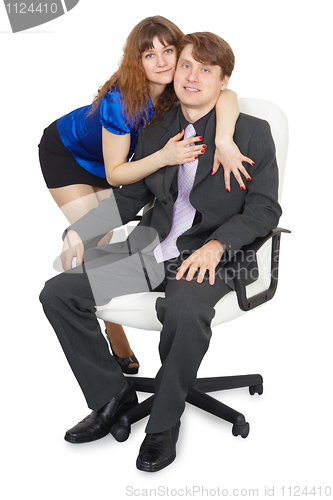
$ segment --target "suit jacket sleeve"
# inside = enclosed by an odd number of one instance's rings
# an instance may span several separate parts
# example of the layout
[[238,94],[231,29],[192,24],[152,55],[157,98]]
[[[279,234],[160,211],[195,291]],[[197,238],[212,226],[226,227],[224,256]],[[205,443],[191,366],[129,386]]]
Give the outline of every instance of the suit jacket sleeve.
[[[137,214],[152,198],[152,193],[146,185],[144,179],[135,183],[115,189],[111,192],[110,197],[104,200],[95,208],[91,210],[85,215],[65,230],[63,238],[70,229],[77,232],[81,238],[86,249],[96,246],[102,237],[110,231],[127,223],[132,220]],[[139,135],[139,143],[141,143]],[[138,144],[139,148],[142,147]]]
[[278,171],[275,154],[275,145],[270,130],[269,124],[263,120],[259,120],[255,128],[249,144],[249,151],[247,156],[256,160],[251,175],[252,180],[247,183],[247,192],[245,197],[245,201],[242,213],[236,214],[225,223],[215,230],[207,241],[214,239],[218,239],[225,247],[228,253],[228,257],[232,257],[243,246],[252,242],[257,237],[267,235],[271,229],[276,227],[282,212],[278,201]]

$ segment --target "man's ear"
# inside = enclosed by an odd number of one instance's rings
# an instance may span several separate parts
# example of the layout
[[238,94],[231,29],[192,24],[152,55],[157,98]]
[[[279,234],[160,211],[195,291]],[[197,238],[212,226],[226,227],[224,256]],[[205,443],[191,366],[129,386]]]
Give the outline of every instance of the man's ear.
[[224,77],[221,83],[221,90],[223,90],[227,87],[229,82],[230,76],[224,76]]

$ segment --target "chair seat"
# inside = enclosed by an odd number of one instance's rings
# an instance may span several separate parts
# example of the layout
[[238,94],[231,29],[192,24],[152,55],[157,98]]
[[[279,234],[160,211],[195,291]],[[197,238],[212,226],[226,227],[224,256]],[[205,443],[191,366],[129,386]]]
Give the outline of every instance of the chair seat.
[[[160,331],[162,326],[157,318],[155,308],[155,302],[158,297],[164,297],[164,292],[144,292],[140,293],[129,294],[114,298],[107,304],[102,306],[98,306],[96,312],[97,317],[105,321],[108,321],[139,329]],[[241,315],[246,313],[240,310],[237,300],[236,292],[230,292],[217,303],[215,307],[216,313],[212,323],[213,327],[219,324],[230,321]],[[267,286],[258,280],[246,287],[248,296],[252,296],[265,290]]]

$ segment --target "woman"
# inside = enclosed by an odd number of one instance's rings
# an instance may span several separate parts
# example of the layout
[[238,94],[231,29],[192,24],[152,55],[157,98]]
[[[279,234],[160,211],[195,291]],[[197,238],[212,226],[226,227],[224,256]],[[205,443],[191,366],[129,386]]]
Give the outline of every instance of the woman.
[[[134,28],[127,39],[122,60],[117,72],[100,88],[93,104],[77,109],[54,122],[45,130],[39,146],[40,161],[44,178],[52,196],[71,224],[76,221],[110,194],[110,187],[136,182],[164,166],[184,163],[205,152],[205,145],[195,145],[203,138],[197,137],[183,140],[183,130],[173,138],[156,154],[136,162],[130,163],[140,130],[149,122],[153,123],[161,119],[165,112],[177,103],[172,84],[177,60],[177,45],[183,34],[175,24],[160,16],[154,16],[143,20]],[[219,161],[225,169],[226,189],[230,191],[229,184],[230,171],[233,171],[241,187],[245,189],[239,170],[250,180],[241,161],[253,162],[241,154],[232,140],[234,126],[239,113],[236,96],[232,91],[223,90],[217,105],[217,147],[212,174],[219,168]],[[130,347],[122,326],[106,322],[106,331],[114,356],[125,373],[137,373],[139,364]],[[110,233],[100,241],[99,245],[110,243]]]

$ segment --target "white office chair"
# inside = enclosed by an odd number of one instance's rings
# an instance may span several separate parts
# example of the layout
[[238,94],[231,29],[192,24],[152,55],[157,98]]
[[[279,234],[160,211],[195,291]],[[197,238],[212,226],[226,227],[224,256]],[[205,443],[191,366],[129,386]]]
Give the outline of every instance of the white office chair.
[[[239,255],[230,265],[230,271],[234,277],[235,291],[230,292],[215,305],[216,314],[212,322],[212,327],[229,321],[270,300],[273,296],[276,290],[278,279],[278,261],[281,232],[291,232],[281,228],[277,228],[269,233],[266,237],[258,238],[250,245],[243,248]],[[189,392],[186,401],[233,424],[232,431],[234,436],[240,435],[244,438],[249,434],[249,425],[242,414],[226,406],[205,393],[226,389],[249,387],[250,394],[263,394],[263,380],[260,374],[240,376],[205,378],[197,379],[196,384]],[[157,318],[155,308],[156,297],[163,297],[165,293],[155,292],[145,292],[126,295],[115,298],[105,305],[97,307],[96,316],[102,320],[120,324],[126,326],[148,330],[160,330],[162,325]],[[276,148],[276,154],[279,171],[279,202],[281,198],[288,144],[288,126],[286,116],[276,105],[268,101],[257,99],[244,99],[239,99],[240,111],[267,120],[270,125]],[[149,414],[152,405],[153,395],[134,409],[121,417],[118,423],[114,425],[111,431],[116,440],[123,441],[128,438],[131,424]],[[259,278],[248,286],[244,286],[246,255],[250,255],[254,250],[257,254]],[[154,393],[153,379],[138,377],[126,377],[133,382],[137,391]],[[112,240],[117,239],[117,231]],[[125,237],[127,233],[125,228]]]

